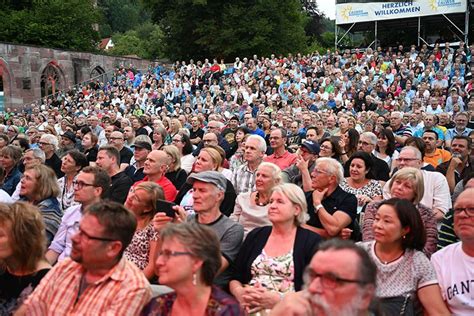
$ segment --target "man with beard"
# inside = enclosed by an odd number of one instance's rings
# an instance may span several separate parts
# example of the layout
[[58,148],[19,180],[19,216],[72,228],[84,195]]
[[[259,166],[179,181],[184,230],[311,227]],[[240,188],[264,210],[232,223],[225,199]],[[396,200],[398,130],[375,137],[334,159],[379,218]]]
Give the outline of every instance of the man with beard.
[[151,291],[150,286],[144,274],[133,264],[127,261],[122,255],[134,235],[137,224],[136,217],[123,206],[114,202],[107,201],[93,204],[88,207],[77,228],[77,232],[72,238],[72,246],[71,257],[65,259],[56,265],[47,275],[19,309],[15,315],[68,315],[72,314],[85,315],[137,315],[143,307],[151,298]]
[[304,278],[305,282],[305,290],[289,294],[273,309],[270,315],[274,316],[333,315],[355,316],[362,315],[369,315],[369,307],[374,296],[376,285],[376,267],[365,251],[351,242],[338,239],[333,239],[322,243],[306,270]]

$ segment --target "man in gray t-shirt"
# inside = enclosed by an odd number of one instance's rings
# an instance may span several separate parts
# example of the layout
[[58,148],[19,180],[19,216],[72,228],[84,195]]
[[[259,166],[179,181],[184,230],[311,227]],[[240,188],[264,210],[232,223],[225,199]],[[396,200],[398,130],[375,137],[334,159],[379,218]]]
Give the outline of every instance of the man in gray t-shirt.
[[195,221],[200,224],[207,225],[215,231],[220,241],[222,266],[214,283],[220,287],[227,288],[231,275],[229,267],[233,262],[239,251],[243,239],[244,233],[243,227],[240,224],[233,221],[220,212],[219,208],[224,196],[226,188],[227,180],[221,173],[214,171],[207,171],[199,173],[193,174],[189,176],[187,181],[193,185],[193,208],[196,214],[188,216],[187,221]]

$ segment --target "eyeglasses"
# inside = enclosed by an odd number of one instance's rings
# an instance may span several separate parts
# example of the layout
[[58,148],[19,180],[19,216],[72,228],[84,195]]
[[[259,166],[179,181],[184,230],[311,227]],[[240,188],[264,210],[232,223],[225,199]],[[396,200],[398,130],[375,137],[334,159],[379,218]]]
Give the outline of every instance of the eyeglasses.
[[45,142],[38,142],[38,144],[43,146],[50,145],[52,144]]
[[95,187],[97,186],[93,184],[84,183],[86,182],[74,180],[72,183],[73,183],[73,188],[81,190],[79,189],[81,189],[86,186]]
[[158,256],[160,257],[160,256],[164,258],[162,259],[169,260],[170,257],[181,256],[187,255],[191,256],[194,255],[190,252],[184,252],[165,250],[163,250],[158,252]]
[[397,158],[396,161],[401,162],[407,162],[421,160],[417,158]]
[[322,145],[321,144],[320,149],[327,150],[332,150],[332,147],[330,146]]
[[215,140],[203,140],[203,143],[210,143],[215,142]]
[[123,140],[123,138],[121,137],[110,137],[111,140]]
[[107,242],[117,241],[117,239],[108,238],[102,237],[98,237],[90,235],[80,228],[79,222],[78,222],[74,224],[74,228],[77,232],[77,235],[82,238],[84,236],[89,240],[95,240]]
[[172,139],[173,144],[174,143],[179,143],[183,141],[179,139],[178,139]]
[[474,217],[474,207],[469,207],[465,208],[457,207],[459,208],[454,208],[453,210],[455,214],[459,214],[464,211],[467,216],[470,217]]
[[315,174],[325,174],[330,175],[331,173],[324,170],[319,169],[315,168],[313,170],[314,175]]
[[367,282],[360,280],[354,280],[342,278],[332,273],[327,273],[321,274],[314,271],[310,269],[306,269],[303,277],[306,285],[309,286],[316,278],[320,278],[320,281],[323,288],[330,289],[334,289],[339,286],[343,285],[345,283],[366,284]]
[[358,144],[361,145],[368,146],[369,145],[373,145],[373,144],[363,141],[359,141]]

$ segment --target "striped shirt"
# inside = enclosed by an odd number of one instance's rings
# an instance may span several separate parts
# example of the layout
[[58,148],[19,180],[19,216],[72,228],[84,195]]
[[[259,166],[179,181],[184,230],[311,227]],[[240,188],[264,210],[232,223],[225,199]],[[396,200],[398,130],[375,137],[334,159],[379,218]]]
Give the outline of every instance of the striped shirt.
[[256,171],[251,171],[248,167],[248,163],[245,163],[239,167],[235,170],[232,175],[232,183],[234,187],[235,191],[237,195],[251,191],[255,190]]
[[35,290],[24,303],[27,315],[137,315],[151,297],[151,291],[149,283],[143,273],[134,265],[123,258],[104,277],[88,286],[79,297],[80,286],[85,270],[81,265],[67,258],[55,266],[42,280]]

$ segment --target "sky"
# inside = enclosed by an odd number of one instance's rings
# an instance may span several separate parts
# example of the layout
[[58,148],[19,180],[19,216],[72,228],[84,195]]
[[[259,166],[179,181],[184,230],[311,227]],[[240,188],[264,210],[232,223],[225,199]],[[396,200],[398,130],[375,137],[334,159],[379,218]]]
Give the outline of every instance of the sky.
[[327,17],[331,19],[335,19],[335,0],[316,0],[318,7]]

